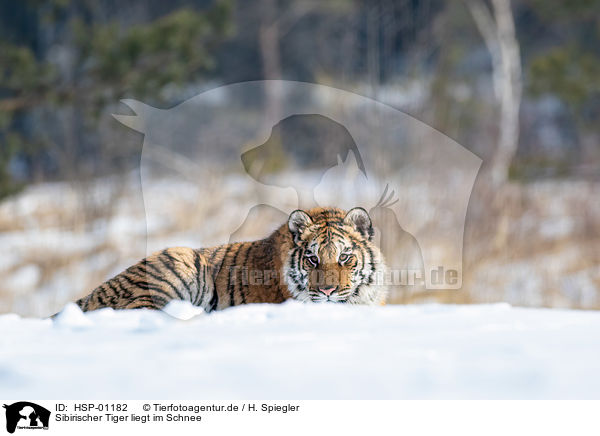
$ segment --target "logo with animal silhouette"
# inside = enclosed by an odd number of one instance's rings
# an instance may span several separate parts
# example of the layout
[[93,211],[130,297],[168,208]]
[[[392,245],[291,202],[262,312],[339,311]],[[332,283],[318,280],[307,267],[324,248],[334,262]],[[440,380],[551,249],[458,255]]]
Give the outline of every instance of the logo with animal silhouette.
[[[181,222],[181,209],[168,207],[163,192],[173,180],[181,180],[181,187],[171,191],[188,200],[194,216],[189,229],[160,239],[160,245],[217,245],[221,243],[260,239],[286,221],[291,211],[319,206],[346,209],[361,207],[368,211],[375,228],[375,238],[391,270],[407,272],[426,289],[459,289],[462,285],[462,256],[464,227],[470,195],[482,160],[437,130],[398,110],[371,99],[327,86],[289,81],[255,81],[228,85],[207,91],[168,109],[159,109],[134,100],[123,100],[135,115],[113,115],[121,123],[144,134],[141,163],[141,182],[147,221],[151,224]],[[279,112],[269,111],[265,90],[272,86],[278,90]],[[414,286],[410,279],[400,279],[400,286]],[[148,253],[160,247],[148,245]]]
[[10,434],[14,433],[16,429],[22,430],[23,429],[43,429],[47,430],[49,427],[49,423],[51,412],[45,408],[35,403],[25,401],[21,401],[8,405],[4,404],[6,419],[6,429]]

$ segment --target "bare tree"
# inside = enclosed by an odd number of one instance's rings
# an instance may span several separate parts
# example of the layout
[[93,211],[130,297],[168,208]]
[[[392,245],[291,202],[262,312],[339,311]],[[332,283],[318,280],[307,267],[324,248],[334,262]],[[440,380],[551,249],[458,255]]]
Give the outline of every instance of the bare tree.
[[503,184],[507,180],[510,164],[517,150],[519,137],[519,112],[522,90],[522,73],[519,44],[516,36],[514,20],[509,0],[491,0],[491,10],[483,0],[466,0],[466,3],[490,53],[492,59],[494,92],[500,106],[499,140],[491,161],[490,170],[492,182],[496,185]]
[[[350,0],[339,0],[327,2],[322,2],[318,0],[311,0],[282,2],[275,0],[260,0],[258,10],[261,15],[258,33],[258,46],[261,60],[264,79],[280,80],[284,79],[283,73],[280,42],[300,21],[314,13],[325,13],[335,17],[353,10],[354,2]],[[281,83],[273,82],[267,85],[265,89],[265,108],[267,119],[278,120],[282,111],[281,103],[282,95]]]
[[[278,9],[276,0],[262,0],[260,4],[260,9],[262,17],[259,32],[259,47],[262,60],[263,74],[265,79],[282,79],[282,73],[279,42],[280,38],[280,23],[278,19]],[[267,119],[275,119],[279,117],[281,112],[281,90],[278,84],[275,82],[265,87],[265,103],[267,114]]]

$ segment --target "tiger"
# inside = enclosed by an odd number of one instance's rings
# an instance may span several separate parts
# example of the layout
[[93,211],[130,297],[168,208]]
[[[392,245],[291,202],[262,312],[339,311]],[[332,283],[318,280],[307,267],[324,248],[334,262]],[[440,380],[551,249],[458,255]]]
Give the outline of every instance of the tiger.
[[173,300],[183,300],[210,312],[244,304],[259,303],[281,303],[290,299],[315,303],[384,304],[388,291],[382,279],[386,272],[385,262],[379,249],[373,242],[373,225],[365,208],[357,207],[346,212],[340,209],[319,207],[308,210],[295,210],[288,216],[288,221],[264,239],[251,242],[238,242],[207,248],[171,247],[150,255],[102,284],[75,303],[85,312],[108,307],[115,309],[162,309]]

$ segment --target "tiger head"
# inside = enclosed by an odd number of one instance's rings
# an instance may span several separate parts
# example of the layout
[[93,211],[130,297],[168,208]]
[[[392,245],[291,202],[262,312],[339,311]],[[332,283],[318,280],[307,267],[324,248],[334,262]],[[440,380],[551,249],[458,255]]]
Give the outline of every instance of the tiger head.
[[284,267],[285,282],[293,297],[299,300],[309,302],[330,302],[360,304],[383,304],[387,293],[383,281],[386,269],[380,249],[372,242],[373,232],[371,220],[367,212],[363,208],[357,207],[346,213],[338,208],[316,208],[308,211],[298,210],[291,213],[288,220],[288,227],[293,239],[293,244]]

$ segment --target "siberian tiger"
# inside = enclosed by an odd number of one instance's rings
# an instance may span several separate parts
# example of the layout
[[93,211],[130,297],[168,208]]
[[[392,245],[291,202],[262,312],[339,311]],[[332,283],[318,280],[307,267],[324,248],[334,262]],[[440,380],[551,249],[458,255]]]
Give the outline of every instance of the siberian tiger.
[[364,209],[357,207],[346,213],[338,208],[315,208],[307,211],[297,210],[291,213],[287,222],[265,239],[252,242],[233,243],[210,248],[191,249],[182,247],[165,249],[146,258],[99,286],[77,303],[84,312],[105,307],[120,309],[148,308],[161,309],[174,299],[186,300],[208,312],[246,303],[279,303],[291,298],[306,302],[330,302],[360,304],[384,304],[387,289],[382,283],[386,268],[380,250],[372,243],[373,230],[370,217]]

